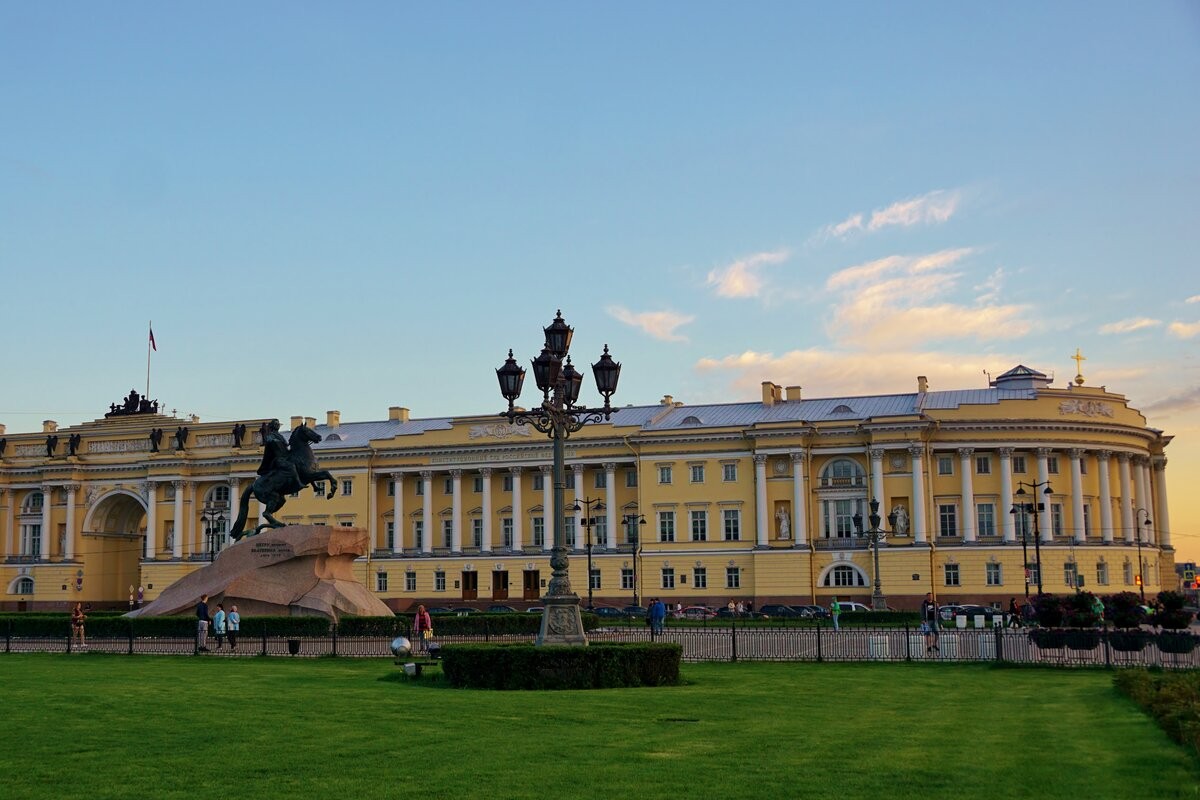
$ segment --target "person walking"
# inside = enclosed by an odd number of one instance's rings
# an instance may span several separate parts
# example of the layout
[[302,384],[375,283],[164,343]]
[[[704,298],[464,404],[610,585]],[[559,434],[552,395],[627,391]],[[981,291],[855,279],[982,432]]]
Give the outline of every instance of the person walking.
[[223,645],[226,632],[226,624],[227,616],[222,603],[218,603],[217,608],[218,609],[212,620],[213,628],[217,643],[217,649],[220,649]]
[[240,616],[236,605],[232,605],[227,618],[227,633],[231,650],[236,649],[237,635],[240,629]]
[[84,624],[86,617],[81,603],[77,602],[71,614],[71,625],[73,638],[80,648],[87,648],[85,639]]
[[431,618],[423,603],[418,608],[414,616],[413,627],[413,637],[416,648],[423,651],[427,649],[427,644],[433,635],[432,623]]
[[830,609],[833,627],[834,631],[840,631],[839,619],[841,611],[841,607],[836,595],[832,599]]
[[1008,616],[1008,627],[1015,628],[1019,628],[1021,625],[1021,611],[1014,597],[1010,597]]
[[663,630],[663,625],[666,614],[665,605],[661,599],[656,599],[651,605],[650,611],[651,629],[652,634],[661,634]]
[[203,594],[200,599],[196,607],[197,625],[197,652],[208,652],[207,642],[207,638],[209,627],[211,620],[209,616],[208,605],[208,594]]
[[927,653],[935,651],[940,653],[939,640],[939,632],[940,622],[939,611],[936,603],[933,599],[931,592],[926,594],[921,606],[922,629],[924,633],[927,647]]

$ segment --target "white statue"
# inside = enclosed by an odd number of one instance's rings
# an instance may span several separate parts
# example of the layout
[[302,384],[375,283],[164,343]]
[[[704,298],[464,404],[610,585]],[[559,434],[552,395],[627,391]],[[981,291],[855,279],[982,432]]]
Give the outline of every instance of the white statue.
[[790,539],[790,525],[787,511],[782,506],[776,511],[776,516],[780,539]]
[[896,535],[907,535],[908,531],[908,517],[906,509],[903,505],[897,505],[893,508],[892,513],[894,518],[893,529],[892,533]]

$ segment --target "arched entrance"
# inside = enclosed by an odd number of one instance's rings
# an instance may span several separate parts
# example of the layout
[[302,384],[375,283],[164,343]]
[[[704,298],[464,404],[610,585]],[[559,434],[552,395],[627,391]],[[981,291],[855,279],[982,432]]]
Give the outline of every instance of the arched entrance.
[[129,586],[141,585],[139,564],[144,550],[144,538],[146,531],[146,508],[142,498],[127,490],[119,489],[103,495],[89,509],[84,521],[81,558],[83,562],[84,582],[83,595],[104,602],[118,602],[127,598]]

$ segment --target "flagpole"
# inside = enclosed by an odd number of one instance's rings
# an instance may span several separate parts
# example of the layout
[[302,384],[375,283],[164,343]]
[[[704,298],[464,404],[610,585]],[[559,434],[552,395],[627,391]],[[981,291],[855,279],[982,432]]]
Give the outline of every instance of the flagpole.
[[152,332],[152,321],[151,319],[149,326],[150,335],[147,342],[147,368],[146,389],[144,397],[149,401],[150,395],[150,380],[151,358],[151,351],[153,335]]

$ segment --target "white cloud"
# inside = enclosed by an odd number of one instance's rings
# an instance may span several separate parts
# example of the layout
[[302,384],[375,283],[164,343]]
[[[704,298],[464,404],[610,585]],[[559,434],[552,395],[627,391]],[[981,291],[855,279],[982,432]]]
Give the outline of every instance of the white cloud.
[[1200,322],[1187,323],[1175,321],[1168,326],[1168,331],[1172,336],[1182,339],[1190,339],[1200,334]]
[[980,284],[974,287],[975,291],[980,292],[976,299],[977,303],[986,305],[996,302],[999,298],[1005,276],[1003,268],[999,268]]
[[1200,295],[1195,295],[1186,299],[1184,303],[1191,304],[1200,303]]
[[1103,325],[1099,331],[1102,334],[1118,334],[1129,333],[1148,328],[1161,326],[1163,321],[1144,317],[1138,318],[1130,318],[1116,322]]
[[621,322],[641,330],[654,338],[666,341],[687,342],[687,337],[677,332],[677,328],[693,321],[696,317],[671,311],[633,312],[621,306],[609,306],[605,311],[611,316]]
[[874,210],[867,221],[862,213],[852,214],[841,222],[825,226],[820,233],[827,237],[843,238],[854,232],[862,231],[873,232],[892,226],[909,227],[920,224],[939,224],[948,221],[956,212],[961,200],[961,193],[957,190],[935,190],[924,195],[896,202],[885,208]]
[[762,291],[764,284],[761,274],[762,267],[782,263],[790,257],[790,251],[786,249],[761,252],[738,260],[726,266],[711,270],[707,277],[706,285],[715,287],[717,296],[732,298],[758,297]]

